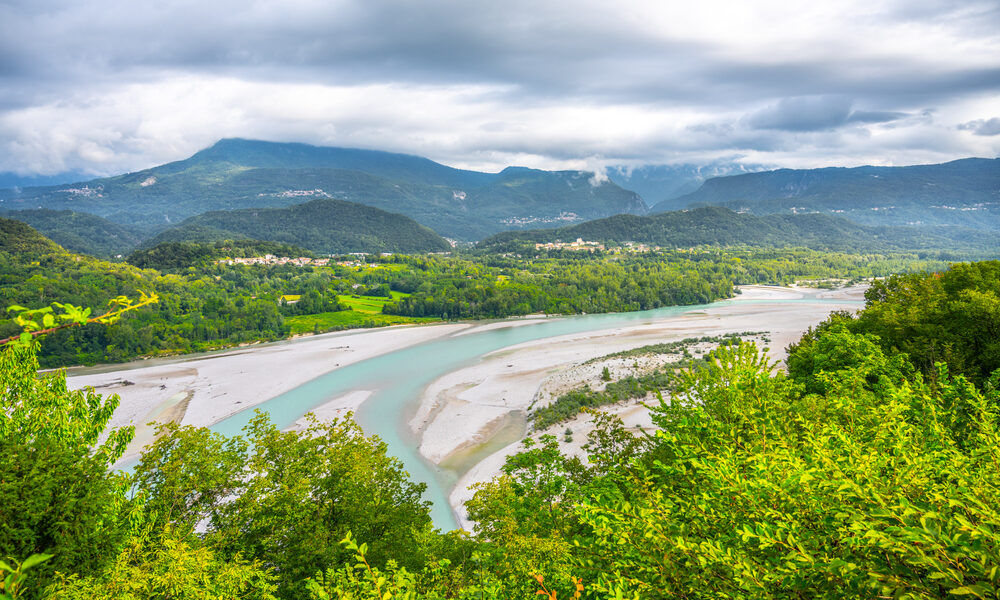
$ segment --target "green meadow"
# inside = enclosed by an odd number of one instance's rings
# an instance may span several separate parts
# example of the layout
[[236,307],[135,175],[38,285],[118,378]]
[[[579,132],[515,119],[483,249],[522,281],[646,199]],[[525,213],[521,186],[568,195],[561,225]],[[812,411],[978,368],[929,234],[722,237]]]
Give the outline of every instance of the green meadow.
[[440,321],[437,317],[411,317],[382,314],[383,307],[388,303],[398,300],[409,295],[393,290],[391,299],[383,297],[350,295],[338,295],[338,301],[352,310],[339,311],[287,317],[284,322],[291,327],[292,335],[315,332],[367,327],[378,327],[391,325],[421,323]]

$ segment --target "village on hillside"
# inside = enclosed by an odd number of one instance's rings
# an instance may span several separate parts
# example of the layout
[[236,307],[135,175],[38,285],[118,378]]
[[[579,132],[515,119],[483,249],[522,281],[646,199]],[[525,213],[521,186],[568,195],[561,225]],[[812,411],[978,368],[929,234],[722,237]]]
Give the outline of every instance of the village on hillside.
[[228,258],[218,260],[215,264],[234,265],[287,265],[303,267],[310,266],[326,266],[333,264],[345,267],[363,267],[365,266],[373,268],[379,265],[372,263],[365,263],[356,260],[334,261],[330,258],[286,257],[280,257],[270,254],[263,255],[265,256]]
[[636,253],[658,251],[662,247],[633,242],[624,242],[622,246],[607,247],[605,244],[594,241],[586,241],[581,238],[577,238],[574,242],[564,242],[560,241],[544,243],[535,243],[535,250],[555,250],[586,251],[591,252],[600,251]]

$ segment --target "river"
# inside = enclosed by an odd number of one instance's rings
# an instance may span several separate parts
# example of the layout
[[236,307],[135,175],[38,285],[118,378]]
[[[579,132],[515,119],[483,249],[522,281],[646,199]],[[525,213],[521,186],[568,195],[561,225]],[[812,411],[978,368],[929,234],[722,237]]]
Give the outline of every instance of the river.
[[[457,521],[448,502],[448,495],[461,473],[433,465],[418,453],[416,440],[407,423],[415,411],[423,390],[436,378],[479,361],[487,354],[521,343],[577,333],[656,323],[690,313],[746,301],[728,300],[704,305],[669,307],[639,312],[585,315],[517,322],[517,326],[491,328],[437,339],[394,351],[338,368],[254,407],[267,412],[279,428],[288,427],[308,411],[352,390],[366,390],[374,393],[360,407],[355,417],[367,433],[377,435],[385,441],[389,453],[400,459],[413,480],[428,484],[424,498],[432,503],[431,515],[436,526],[444,530],[456,529]],[[226,435],[237,435],[253,416],[253,410],[246,409],[214,425],[210,429]],[[760,304],[821,303],[825,301],[813,297],[795,300],[756,300],[751,302]],[[825,302],[844,304],[844,299],[831,299]]]

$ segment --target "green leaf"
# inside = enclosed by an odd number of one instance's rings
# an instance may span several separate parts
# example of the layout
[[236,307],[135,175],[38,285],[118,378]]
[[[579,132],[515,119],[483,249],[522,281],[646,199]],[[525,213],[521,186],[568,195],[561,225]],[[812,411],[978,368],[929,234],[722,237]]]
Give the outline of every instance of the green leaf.
[[21,566],[21,570],[23,571],[33,567],[46,561],[52,558],[55,555],[47,554],[34,554],[25,559]]
[[985,597],[980,593],[982,587],[978,585],[973,586],[965,586],[949,590],[949,594],[956,595],[973,595],[979,598]]

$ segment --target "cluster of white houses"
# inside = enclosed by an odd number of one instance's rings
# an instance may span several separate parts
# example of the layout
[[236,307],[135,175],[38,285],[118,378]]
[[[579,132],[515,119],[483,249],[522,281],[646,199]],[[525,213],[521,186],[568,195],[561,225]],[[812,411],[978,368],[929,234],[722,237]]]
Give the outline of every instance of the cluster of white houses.
[[218,261],[219,264],[234,265],[234,264],[251,265],[283,265],[306,266],[325,266],[329,264],[330,258],[321,258],[313,259],[305,257],[279,257],[269,254],[258,257],[232,258],[223,259]]
[[563,242],[559,241],[547,243],[535,243],[535,249],[555,250],[586,251],[593,252],[597,250],[603,251],[640,253],[661,250],[660,246],[652,246],[647,244],[634,242],[625,242],[621,247],[607,247],[602,243],[594,241],[586,241],[581,238],[577,238],[574,242]]
[[605,250],[605,245],[598,242],[585,241],[581,238],[577,238],[576,242],[563,242],[559,241],[547,243],[535,243],[536,249],[558,249],[580,251],[588,251],[592,252],[596,250]]
[[326,266],[333,264],[345,267],[365,267],[374,268],[379,265],[372,263],[366,263],[359,261],[334,261],[330,258],[284,257],[267,254],[267,255],[256,257],[251,257],[229,258],[218,260],[216,264],[235,265],[288,265],[304,267],[307,266]]

